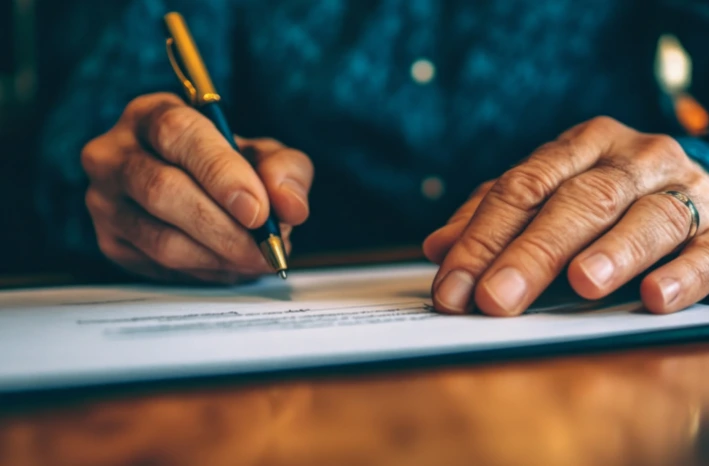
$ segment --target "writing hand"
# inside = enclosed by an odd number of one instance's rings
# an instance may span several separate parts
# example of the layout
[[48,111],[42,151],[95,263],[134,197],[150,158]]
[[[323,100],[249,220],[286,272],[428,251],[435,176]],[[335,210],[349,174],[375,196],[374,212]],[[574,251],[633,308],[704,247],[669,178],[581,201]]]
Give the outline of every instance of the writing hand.
[[111,260],[131,272],[159,280],[193,280],[230,283],[272,271],[247,230],[261,226],[269,214],[269,201],[283,225],[284,242],[290,250],[288,238],[291,228],[305,221],[309,215],[308,194],[313,178],[313,166],[307,156],[274,140],[266,139],[251,140],[237,139],[242,151],[253,156],[255,169],[243,155],[235,152],[209,120],[174,95],[161,93],[139,97],[129,104],[118,122],[111,130],[88,143],[81,154],[82,163],[90,182],[85,201],[93,220],[100,249]]

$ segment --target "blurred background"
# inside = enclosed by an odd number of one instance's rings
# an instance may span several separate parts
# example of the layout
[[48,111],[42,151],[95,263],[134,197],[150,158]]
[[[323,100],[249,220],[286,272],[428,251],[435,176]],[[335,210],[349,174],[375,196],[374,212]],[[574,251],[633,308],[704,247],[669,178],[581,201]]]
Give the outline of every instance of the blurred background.
[[[35,208],[33,184],[39,135],[48,109],[54,106],[60,90],[64,87],[70,72],[89,53],[105,25],[128,5],[128,0],[0,0],[0,275],[59,271],[66,270],[68,264],[53,257],[45,247],[48,242]],[[664,56],[664,68],[655,71],[670,90],[665,92],[671,94],[671,85],[686,82],[688,70],[683,51],[671,35],[667,40],[659,39],[658,56]],[[709,124],[709,115],[697,102],[682,93],[675,93],[678,99],[664,98],[665,105],[672,108],[687,133],[695,135],[706,135]],[[688,18],[684,14],[681,21],[671,21],[679,32]],[[707,88],[699,86],[705,93]]]
[[0,274],[9,273],[51,272],[62,267],[46,255],[42,247],[46,242],[35,208],[31,183],[37,145],[37,133],[42,124],[47,108],[51,107],[69,72],[90,49],[104,24],[114,15],[118,14],[127,2],[123,0],[0,0]]

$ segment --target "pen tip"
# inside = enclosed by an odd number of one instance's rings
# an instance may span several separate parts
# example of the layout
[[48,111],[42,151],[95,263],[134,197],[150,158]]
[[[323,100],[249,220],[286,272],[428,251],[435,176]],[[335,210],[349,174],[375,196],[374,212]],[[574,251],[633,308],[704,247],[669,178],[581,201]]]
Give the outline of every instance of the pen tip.
[[285,280],[287,277],[287,272],[284,270],[282,270],[278,273],[281,278]]

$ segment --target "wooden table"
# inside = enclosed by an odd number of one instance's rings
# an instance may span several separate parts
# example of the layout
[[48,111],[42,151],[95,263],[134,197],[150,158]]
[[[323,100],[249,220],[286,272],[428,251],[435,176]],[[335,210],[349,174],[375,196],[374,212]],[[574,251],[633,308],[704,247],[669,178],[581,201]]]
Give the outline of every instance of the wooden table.
[[9,466],[50,465],[84,466],[93,465],[399,465],[679,465],[709,464],[709,343],[599,354],[521,361],[370,373],[323,374],[285,380],[223,381],[171,388],[165,386],[88,392],[4,404],[0,412],[0,464]]
[[310,373],[263,379],[221,379],[183,384],[163,384],[0,399],[0,466],[186,465],[442,465],[709,465],[709,342],[602,353],[488,363],[458,363],[435,367],[384,368],[342,372]]

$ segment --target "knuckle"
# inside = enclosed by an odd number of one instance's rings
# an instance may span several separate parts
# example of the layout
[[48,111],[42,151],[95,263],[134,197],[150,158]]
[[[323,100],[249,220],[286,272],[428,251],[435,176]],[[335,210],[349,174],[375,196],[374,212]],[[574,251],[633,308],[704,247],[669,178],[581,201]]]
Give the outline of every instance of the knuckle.
[[549,271],[557,271],[563,268],[568,259],[564,253],[563,245],[564,241],[553,241],[549,238],[555,238],[553,234],[542,235],[528,235],[522,237],[518,243],[518,248],[532,259],[534,268],[542,267],[542,272]]
[[655,230],[638,229],[638,233],[624,237],[624,246],[622,250],[617,252],[614,255],[615,262],[621,263],[623,265],[644,264],[649,256],[648,251],[648,245],[655,244],[657,234]]
[[493,235],[484,235],[473,232],[468,232],[461,236],[459,240],[454,247],[457,251],[449,256],[462,263],[462,266],[478,277],[482,273],[497,256],[505,244]]
[[183,104],[182,98],[173,93],[159,92],[157,93],[143,94],[131,100],[126,106],[123,113],[131,117],[142,114],[156,106],[167,104],[174,105],[179,105]]
[[650,203],[656,211],[659,211],[664,221],[659,221],[656,224],[664,234],[668,235],[677,242],[683,241],[686,237],[691,219],[689,209],[679,201],[670,196],[664,195],[654,195],[646,197],[646,202]]
[[541,160],[543,165],[539,168],[552,180],[563,180],[583,170],[584,161],[589,158],[589,146],[575,137],[563,137],[541,146],[532,157]]
[[636,159],[631,161],[620,159],[608,160],[601,168],[602,172],[605,176],[607,180],[617,185],[617,187],[622,188],[618,193],[622,194],[626,192],[636,194],[647,192],[649,188],[646,178],[643,174],[645,171],[641,162],[639,163]]
[[614,262],[624,267],[636,267],[641,264],[647,266],[654,255],[654,248],[659,244],[665,243],[661,237],[663,234],[661,228],[657,228],[655,224],[647,224],[639,225],[629,234],[624,235],[617,241],[622,241],[617,248],[610,251],[610,255],[614,258]]
[[234,160],[225,154],[214,154],[210,156],[204,156],[198,157],[198,161],[194,162],[194,174],[202,186],[218,186],[223,179],[230,173],[233,166]]
[[672,160],[681,161],[687,159],[684,150],[677,140],[668,135],[660,134],[651,136],[647,149],[654,157],[659,156]]
[[142,197],[146,206],[149,210],[158,212],[162,211],[166,200],[169,198],[174,191],[173,186],[175,182],[173,174],[167,169],[163,168],[153,170],[146,176],[146,180],[143,189]]
[[615,119],[607,116],[597,116],[581,124],[574,135],[577,138],[588,141],[595,140],[601,138],[605,139],[619,134],[628,129],[629,128]]
[[149,104],[151,99],[151,95],[141,95],[131,100],[126,106],[123,113],[128,116],[132,116],[138,114],[144,110]]
[[90,177],[98,171],[97,169],[101,162],[101,157],[100,155],[103,144],[100,138],[95,138],[87,143],[82,149],[80,155],[80,159],[82,167],[89,177]]
[[587,127],[600,131],[611,131],[617,128],[622,125],[619,121],[611,117],[603,115],[599,115],[587,121]]
[[557,196],[567,204],[577,206],[583,215],[599,220],[604,220],[617,216],[626,206],[626,199],[620,183],[613,177],[598,173],[597,175],[579,176],[573,178],[564,183],[557,192]]
[[186,106],[179,106],[172,103],[158,105],[152,112],[149,121],[148,138],[151,144],[156,151],[162,154],[170,152],[182,141],[191,134],[191,130],[199,120],[197,115],[193,112],[189,111]]
[[[658,151],[655,145],[648,140],[645,140],[638,145],[635,149],[635,151],[632,156],[632,163],[636,168],[637,171],[646,170],[658,169],[662,167],[658,163],[658,157],[662,157],[662,151]],[[612,161],[617,168],[621,168],[626,164],[631,163],[627,161],[621,163],[620,159]]]
[[489,193],[495,197],[508,204],[524,211],[529,211],[536,210],[549,196],[554,191],[555,183],[547,173],[540,168],[535,168],[533,164],[530,163],[520,166],[505,173],[490,189]]

